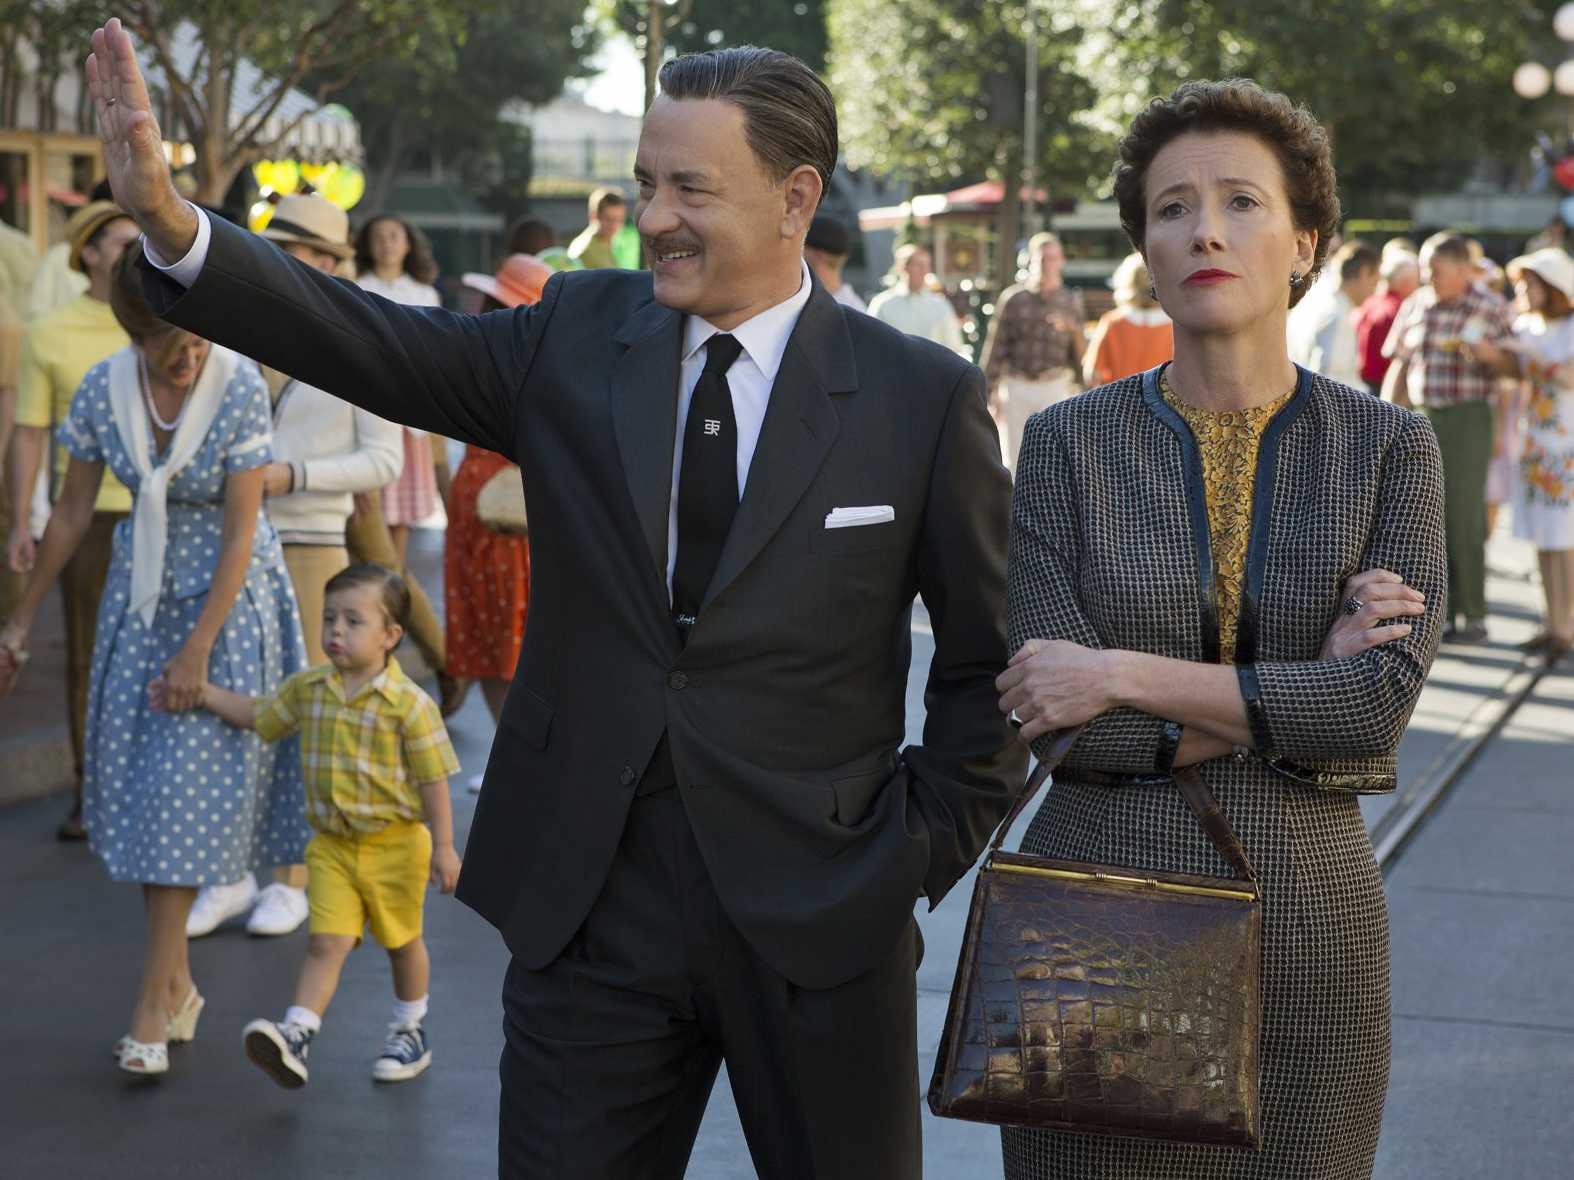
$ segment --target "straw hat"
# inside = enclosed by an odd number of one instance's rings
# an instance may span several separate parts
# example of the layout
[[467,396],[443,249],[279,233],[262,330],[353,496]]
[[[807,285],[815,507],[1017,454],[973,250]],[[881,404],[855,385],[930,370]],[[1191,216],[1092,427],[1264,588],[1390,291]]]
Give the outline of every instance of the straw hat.
[[66,225],[66,238],[69,245],[69,268],[85,274],[81,259],[81,252],[93,236],[105,225],[113,220],[130,217],[127,213],[112,201],[94,201],[82,206],[72,214]]
[[260,236],[281,244],[300,244],[324,251],[342,259],[352,257],[353,248],[349,241],[349,221],[346,212],[322,197],[314,194],[296,194],[283,197],[278,201],[272,217]]
[[1512,260],[1506,268],[1510,278],[1516,281],[1524,271],[1529,271],[1534,274],[1574,303],[1574,258],[1560,248],[1545,248]]
[[490,296],[509,308],[539,302],[546,282],[555,273],[552,268],[533,255],[516,253],[505,259],[495,276],[469,272],[462,277],[463,284]]

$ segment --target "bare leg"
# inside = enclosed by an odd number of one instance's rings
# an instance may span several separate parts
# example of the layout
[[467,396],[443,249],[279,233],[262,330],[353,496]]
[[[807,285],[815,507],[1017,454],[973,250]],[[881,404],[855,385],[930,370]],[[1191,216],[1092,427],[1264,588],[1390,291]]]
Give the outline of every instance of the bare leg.
[[1547,631],[1555,641],[1567,643],[1574,638],[1574,550],[1555,550],[1540,553],[1547,608]]
[[194,887],[143,885],[147,927],[143,971],[132,1016],[130,1034],[133,1039],[147,1043],[157,1043],[165,1040],[169,1018],[184,1000],[192,984],[189,965],[185,924],[197,891]]
[[307,881],[307,870],[304,864],[275,867],[274,878],[276,882],[296,888],[305,888]]
[[409,525],[391,525],[390,530],[399,564],[398,568],[401,573],[406,569],[410,530]]
[[429,955],[423,938],[418,937],[403,946],[388,952],[392,969],[395,994],[399,1000],[412,1001],[421,999],[428,994],[430,971]]
[[1489,540],[1495,533],[1501,505],[1497,503],[1488,502],[1486,509],[1486,535]]
[[344,963],[358,940],[351,936],[318,934],[314,933],[309,936],[306,954],[298,980],[294,1004],[317,1013],[319,1017],[324,1015],[336,991]]
[[500,721],[503,706],[509,686],[509,682],[501,679],[488,678],[481,681],[482,691],[495,725]]

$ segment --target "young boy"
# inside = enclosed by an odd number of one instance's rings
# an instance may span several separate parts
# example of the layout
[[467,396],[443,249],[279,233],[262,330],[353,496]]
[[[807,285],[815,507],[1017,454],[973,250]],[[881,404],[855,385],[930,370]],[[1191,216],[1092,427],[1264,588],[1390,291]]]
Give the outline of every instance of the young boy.
[[[402,577],[380,566],[359,563],[334,576],[326,585],[321,644],[330,662],[294,676],[272,698],[256,699],[208,685],[201,705],[237,727],[250,728],[270,742],[300,732],[309,821],[316,833],[306,849],[310,937],[294,1000],[281,1021],[253,1020],[243,1032],[247,1056],[282,1086],[295,1089],[307,1083],[307,1052],[338,985],[342,967],[367,926],[390,956],[396,998],[393,1021],[372,1075],[377,1081],[401,1081],[417,1076],[429,1066],[431,1053],[425,1030],[430,964],[421,929],[427,876],[446,893],[453,891],[462,864],[454,846],[447,778],[459,769],[436,703],[404,674],[391,654],[402,638],[411,598]],[[155,702],[163,686],[154,682]]]

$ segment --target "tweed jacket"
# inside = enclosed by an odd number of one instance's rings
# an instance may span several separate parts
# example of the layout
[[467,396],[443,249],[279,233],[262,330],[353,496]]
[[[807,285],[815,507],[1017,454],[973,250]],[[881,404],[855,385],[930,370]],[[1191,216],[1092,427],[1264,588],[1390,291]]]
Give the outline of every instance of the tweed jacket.
[[[1446,595],[1441,459],[1432,429],[1425,418],[1302,369],[1297,389],[1263,434],[1256,471],[1244,595],[1234,661],[1250,724],[1254,754],[1287,781],[1327,790],[1382,794],[1395,787],[1396,751],[1437,647]],[[1029,420],[1014,501],[1009,566],[1009,649],[1035,636],[1211,663],[1219,660],[1219,620],[1200,450],[1187,424],[1160,396],[1157,368],[1057,404]],[[1160,718],[1123,707],[1091,721],[1056,777],[1069,781],[1117,785],[1169,778],[1181,729]],[[1408,636],[1343,660],[1318,660],[1321,643],[1342,605],[1346,579],[1374,566],[1391,570],[1426,595],[1427,608]]]

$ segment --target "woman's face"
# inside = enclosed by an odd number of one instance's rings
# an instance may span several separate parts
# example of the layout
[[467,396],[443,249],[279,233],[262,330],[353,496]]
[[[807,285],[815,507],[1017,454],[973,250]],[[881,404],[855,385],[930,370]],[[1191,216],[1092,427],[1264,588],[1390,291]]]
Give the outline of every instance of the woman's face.
[[195,382],[211,346],[209,341],[183,331],[176,331],[166,337],[154,340],[145,352],[150,377],[161,384],[182,392],[187,392]]
[[402,224],[395,219],[385,218],[376,222],[371,226],[368,236],[369,249],[375,264],[380,268],[392,269],[402,267],[410,249],[409,239]]
[[1183,133],[1165,145],[1152,160],[1145,179],[1146,210],[1145,255],[1161,304],[1180,329],[1208,333],[1237,333],[1257,327],[1280,332],[1288,308],[1291,273],[1306,274],[1312,265],[1317,239],[1315,231],[1295,228],[1281,165],[1270,145],[1251,133],[1223,131]]
[[1522,272],[1514,283],[1517,308],[1522,312],[1544,312],[1549,301],[1547,285],[1535,273],[1527,270]]

